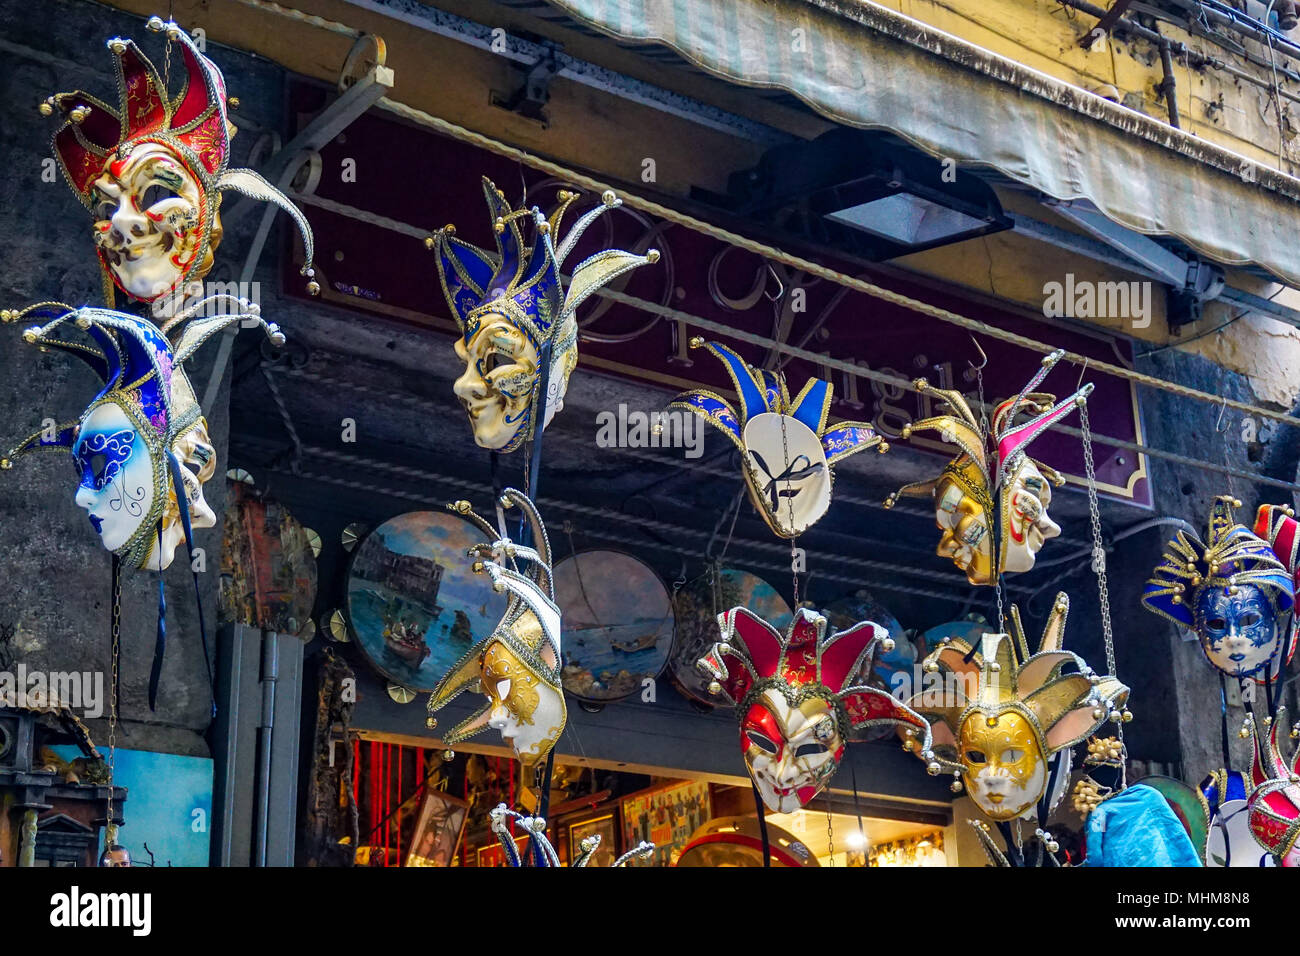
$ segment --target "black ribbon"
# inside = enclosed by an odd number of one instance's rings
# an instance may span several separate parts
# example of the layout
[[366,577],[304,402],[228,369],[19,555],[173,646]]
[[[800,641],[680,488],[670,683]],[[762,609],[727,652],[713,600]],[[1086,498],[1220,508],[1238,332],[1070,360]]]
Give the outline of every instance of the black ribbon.
[[[773,514],[779,514],[779,502],[781,498],[792,498],[798,494],[799,489],[778,490],[777,483],[783,481],[796,481],[819,473],[825,466],[823,462],[812,463],[808,455],[800,454],[779,474],[773,475],[764,459],[758,452],[751,449],[750,452],[768,479],[761,492],[769,500]],[[800,467],[800,461],[806,462],[804,466]]]
[[[212,668],[206,632],[206,624],[202,605],[199,573],[194,562],[194,553],[193,532],[186,488],[181,471],[181,466],[174,455],[169,454],[169,463],[187,548],[194,585],[196,609],[204,661],[210,685],[211,717],[215,719],[217,712],[215,680]],[[160,577],[160,590],[163,585]]]
[[[148,686],[148,700],[150,711],[155,712],[158,691],[160,684],[162,664],[166,645],[166,601],[163,575],[160,570],[158,577],[158,617],[156,639]],[[157,531],[159,554],[161,554],[162,542],[162,522],[160,518]]]

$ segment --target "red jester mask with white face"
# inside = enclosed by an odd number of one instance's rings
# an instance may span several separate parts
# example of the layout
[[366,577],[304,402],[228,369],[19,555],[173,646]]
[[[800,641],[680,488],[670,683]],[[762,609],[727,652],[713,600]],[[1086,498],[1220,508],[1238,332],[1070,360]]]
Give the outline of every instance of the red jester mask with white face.
[[187,280],[200,280],[211,266],[212,249],[220,238],[220,226],[214,221],[209,243],[204,243],[207,196],[194,174],[173,150],[163,143],[144,141],[130,147],[106,164],[102,175],[93,184],[95,240],[106,268],[124,291],[136,299],[151,301],[174,290]]
[[843,756],[845,744],[838,730],[833,707],[823,698],[808,698],[792,706],[778,689],[767,689],[750,707],[741,724],[741,744],[747,768],[767,807],[775,812],[792,812],[807,804],[829,781],[836,771]]

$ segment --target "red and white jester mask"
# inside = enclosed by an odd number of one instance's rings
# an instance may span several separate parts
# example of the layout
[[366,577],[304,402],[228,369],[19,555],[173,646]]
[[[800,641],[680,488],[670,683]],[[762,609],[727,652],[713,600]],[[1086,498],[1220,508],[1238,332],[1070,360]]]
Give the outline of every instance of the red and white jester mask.
[[929,739],[929,723],[886,692],[864,685],[877,648],[889,649],[892,643],[885,628],[868,621],[827,637],[827,619],[817,611],[801,607],[785,636],[746,608],[736,607],[719,616],[721,639],[698,664],[713,679],[709,689],[736,706],[740,724],[740,743],[746,766],[768,810],[789,813],[805,805],[828,784],[842,760],[845,747],[855,732],[877,724],[908,725]]

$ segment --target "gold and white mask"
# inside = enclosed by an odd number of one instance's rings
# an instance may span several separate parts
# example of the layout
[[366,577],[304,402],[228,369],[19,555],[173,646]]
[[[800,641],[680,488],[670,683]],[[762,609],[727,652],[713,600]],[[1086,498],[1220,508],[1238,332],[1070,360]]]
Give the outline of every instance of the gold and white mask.
[[425,243],[434,251],[443,291],[461,334],[454,347],[465,368],[452,387],[467,413],[478,446],[510,453],[543,429],[562,407],[568,380],[578,361],[576,308],[598,289],[632,269],[658,260],[660,254],[651,248],[644,256],[614,249],[600,251],[577,264],[566,284],[560,268],[592,220],[622,204],[611,190],[603,194],[601,204],[578,219],[561,240],[557,236],[565,211],[579,196],[574,191],[560,190],[557,207],[548,219],[535,208],[512,209],[501,190],[484,177],[483,188],[496,239],[496,252],[486,251],[456,238],[452,224],[441,229]]
[[[977,415],[960,391],[932,387],[924,378],[913,382],[920,394],[934,396],[948,406],[949,412],[906,425],[901,432],[904,439],[921,430],[936,430],[943,441],[961,450],[939,476],[905,486],[884,502],[889,508],[903,495],[932,498],[941,535],[936,553],[953,561],[973,585],[993,585],[1003,573],[1021,573],[1031,570],[1045,541],[1058,536],[1062,530],[1049,516],[1053,485],[1060,486],[1065,481],[1050,467],[1027,456],[1027,447],[1037,437],[1085,402],[1093,387],[1087,384],[1059,403],[1053,395],[1033,392],[1064,353],[1051,353],[1017,397],[997,405],[989,425]],[[1016,418],[1027,410],[1034,417],[1017,425]]]
[[[473,646],[437,684],[429,699],[428,712],[432,715],[466,690],[475,690],[487,698],[483,706],[442,738],[450,746],[489,728],[497,730],[523,763],[530,766],[548,754],[564,731],[567,715],[561,680],[561,614],[555,603],[551,571],[552,559],[545,528],[531,500],[514,488],[505,489],[500,505],[522,510],[533,541],[530,547],[519,544],[479,515],[464,501],[448,506],[495,539],[469,550],[475,572],[490,574],[494,590],[510,593],[508,606],[500,622],[490,635]],[[430,716],[431,728],[437,722]]]
[[[1048,793],[1053,758],[1093,734],[1108,719],[1121,719],[1129,690],[1115,678],[1095,675],[1080,657],[1061,648],[1069,598],[1059,593],[1036,654],[1030,655],[1017,608],[1013,606],[1010,618],[1012,634],[984,634],[975,646],[963,639],[952,638],[928,656],[923,669],[940,677],[911,699],[910,707],[932,722],[933,746],[928,750],[911,734],[906,735],[909,748],[927,762],[929,771],[936,775],[946,770],[965,783],[972,801],[993,821],[1007,821],[1032,814]],[[1068,778],[1068,763],[1058,769],[1061,782]],[[1052,794],[1058,799],[1065,789],[1062,785]]]

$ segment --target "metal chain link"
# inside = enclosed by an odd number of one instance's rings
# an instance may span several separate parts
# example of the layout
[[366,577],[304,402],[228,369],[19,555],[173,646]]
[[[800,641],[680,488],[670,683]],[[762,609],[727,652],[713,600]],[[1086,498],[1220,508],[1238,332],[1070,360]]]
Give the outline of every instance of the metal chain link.
[[[985,435],[989,434],[990,426],[987,415],[987,410],[982,372],[984,365],[975,366],[981,431]],[[999,568],[995,583],[995,592],[997,607],[997,625],[999,634],[1006,632],[1004,603],[1005,587],[1004,578]],[[994,547],[998,548],[998,542],[994,541]],[[985,364],[988,362],[985,356]]]
[[828,864],[831,868],[835,866],[832,815],[828,805],[826,814],[828,837]]
[[[1108,675],[1116,678],[1117,672],[1109,599],[1105,549],[1102,539],[1096,479],[1087,403],[1083,400],[1079,402],[1080,423],[1082,432],[1090,516],[1093,539],[1093,556],[1092,565],[1097,581],[1104,645]],[[1123,719],[1116,721],[1116,738],[1120,746],[1120,790],[1127,788],[1127,749],[1124,734]]]
[[116,841],[116,827],[114,823],[115,769],[116,734],[118,719],[118,690],[120,678],[120,626],[122,585],[120,560],[114,555],[111,592],[110,660],[109,719],[108,747],[109,751],[107,811],[105,829],[105,848]]
[[1094,460],[1086,400],[1078,404],[1082,431],[1090,517],[1093,541],[1092,567],[1097,579],[1100,609],[1107,667],[1109,676],[1116,676],[1116,665],[1113,641],[1113,633],[1110,612],[1105,550],[1102,538]]

